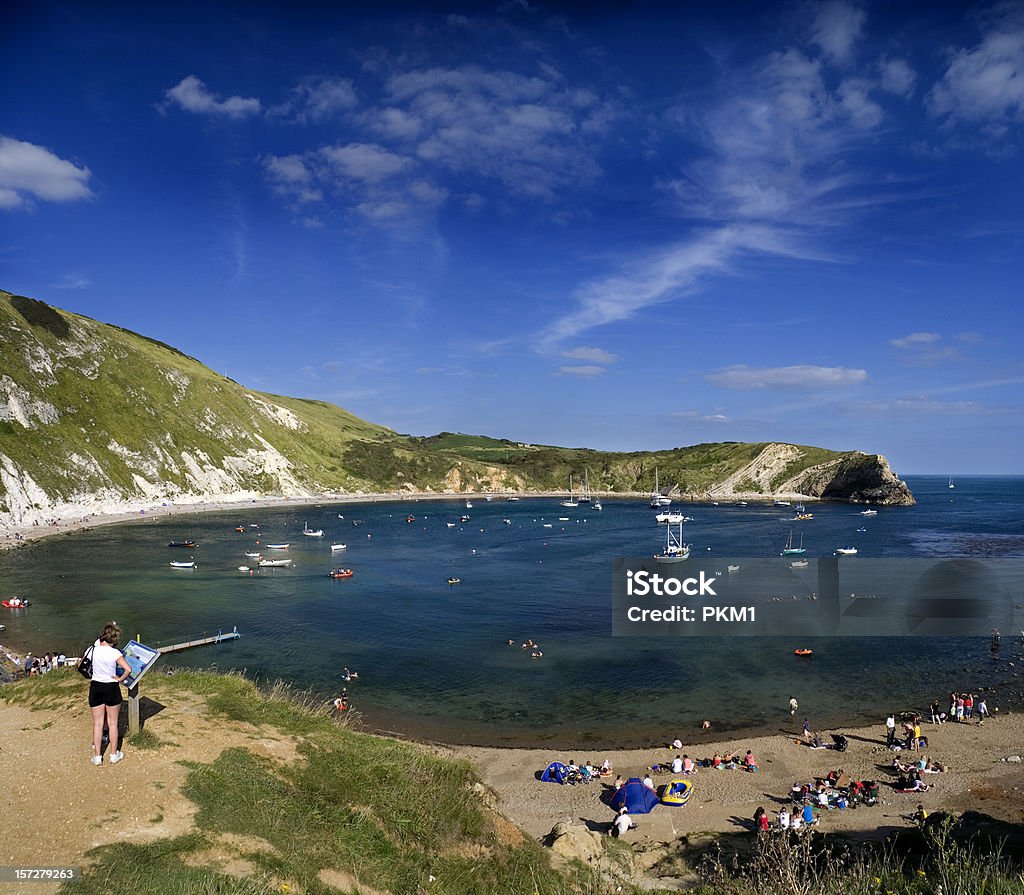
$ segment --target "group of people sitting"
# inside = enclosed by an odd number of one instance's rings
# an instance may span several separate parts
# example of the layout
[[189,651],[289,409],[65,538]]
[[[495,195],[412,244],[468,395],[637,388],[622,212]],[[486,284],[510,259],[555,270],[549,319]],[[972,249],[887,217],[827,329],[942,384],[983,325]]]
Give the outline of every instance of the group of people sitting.
[[802,809],[809,806],[814,810],[824,811],[836,809],[841,810],[855,807],[859,804],[873,805],[877,801],[878,787],[875,781],[853,780],[841,767],[832,771],[825,777],[815,778],[813,783],[794,783],[791,789],[791,801]]
[[[809,803],[800,808],[795,808],[791,813],[785,805],[780,810],[777,816],[776,829],[783,831],[800,831],[805,827],[817,825],[818,819],[814,813],[814,809]],[[753,817],[755,828],[760,832],[769,832],[772,828],[771,819],[763,807],[758,807]]]
[[[579,783],[587,784],[597,778],[610,776],[612,772],[612,766],[609,760],[605,759],[599,767],[595,766],[588,760],[581,765],[575,763],[574,759],[570,758],[566,765],[566,777],[565,782],[571,785]],[[617,790],[623,783],[621,776],[616,779],[616,788]]]
[[685,754],[681,756],[677,754],[670,764],[657,764],[650,766],[649,770],[653,773],[695,774],[699,768],[724,769],[724,770],[741,769],[751,772],[759,771],[759,767],[751,749],[747,750],[744,757],[728,750],[724,755],[716,751],[712,757],[695,761]]

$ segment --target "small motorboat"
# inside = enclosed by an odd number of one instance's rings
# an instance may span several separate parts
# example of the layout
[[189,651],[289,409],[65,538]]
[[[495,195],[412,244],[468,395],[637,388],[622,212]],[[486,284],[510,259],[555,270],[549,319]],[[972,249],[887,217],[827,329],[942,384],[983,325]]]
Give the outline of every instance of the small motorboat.
[[415,516],[411,515],[409,515],[406,520],[407,523],[414,523],[415,521]]
[[739,565],[728,565],[728,572],[730,573],[734,573],[738,571],[739,571],[740,567]]
[[183,541],[173,541],[168,544],[168,547],[173,548],[193,548],[197,546],[197,543],[191,540],[185,540]]
[[353,577],[354,573],[352,569],[346,569],[339,568],[333,569],[328,573],[328,577],[335,579],[343,579]]
[[331,544],[331,551],[333,552],[343,550],[347,548],[347,545],[343,543],[336,544]]
[[449,585],[455,585],[461,583],[461,579],[453,576],[454,577],[449,577],[448,582]]
[[322,529],[318,530],[312,530],[308,528],[308,524],[304,523],[304,527],[302,533],[304,536],[313,537],[323,537],[324,533]]
[[285,567],[291,565],[292,561],[291,559],[276,559],[272,560],[268,559],[260,559],[258,565],[261,567]]
[[27,607],[31,604],[29,600],[16,597],[11,597],[11,598],[1,601],[3,607],[11,609],[18,609]]
[[460,517],[460,522],[465,523],[470,521],[470,516],[468,515],[463,515],[461,516]]
[[234,532],[244,533],[246,529],[245,528],[244,526],[239,525],[234,528]]
[[262,556],[262,554],[258,552],[248,552],[244,554],[247,558],[254,559],[260,559]]
[[195,563],[194,559],[189,561],[173,561],[168,564],[173,568],[180,569],[190,569],[195,568]]
[[269,544],[265,545],[266,549],[282,550],[286,550],[290,547],[288,543],[281,544]]
[[793,651],[794,656],[803,657],[809,657],[813,655],[813,650],[806,648],[798,648]]
[[249,566],[245,565],[239,565],[241,566],[237,567],[238,571],[243,572],[250,572],[251,570]]
[[511,519],[506,518],[502,520],[503,524],[507,525],[511,525],[512,524]]
[[808,560],[799,560],[790,563],[791,568],[796,569],[803,569],[807,568],[809,563]]
[[856,555],[858,552],[857,548],[850,546],[842,547],[836,549],[836,554],[841,556]]
[[446,525],[449,528],[454,528],[456,525],[456,523],[447,522]]

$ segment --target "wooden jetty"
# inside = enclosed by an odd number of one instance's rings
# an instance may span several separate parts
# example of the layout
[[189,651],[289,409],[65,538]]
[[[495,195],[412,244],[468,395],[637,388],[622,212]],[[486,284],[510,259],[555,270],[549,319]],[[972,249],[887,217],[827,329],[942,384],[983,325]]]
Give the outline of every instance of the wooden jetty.
[[237,631],[237,627],[233,627],[232,631],[226,632],[220,631],[215,635],[191,640],[164,646],[157,647],[157,651],[162,654],[174,652],[205,645],[211,645],[240,638],[241,634]]

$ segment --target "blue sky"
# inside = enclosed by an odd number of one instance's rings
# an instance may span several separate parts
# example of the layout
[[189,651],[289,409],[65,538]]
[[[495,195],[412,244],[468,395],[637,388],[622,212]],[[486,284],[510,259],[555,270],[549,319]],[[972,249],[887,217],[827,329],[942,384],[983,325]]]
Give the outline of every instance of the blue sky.
[[164,340],[250,388],[327,400],[403,432],[465,431],[529,441],[620,450],[661,448],[720,440],[780,440],[886,453],[899,473],[1022,473],[1024,293],[1024,4],[788,3],[784,4],[532,3],[481,4],[8,4],[0,19],[0,287]]

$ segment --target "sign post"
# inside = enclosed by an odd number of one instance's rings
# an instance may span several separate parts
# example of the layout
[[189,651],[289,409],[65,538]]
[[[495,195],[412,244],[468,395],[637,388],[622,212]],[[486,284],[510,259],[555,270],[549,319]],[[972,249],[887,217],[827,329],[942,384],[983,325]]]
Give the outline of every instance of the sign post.
[[139,702],[139,681],[160,656],[160,652],[135,640],[130,640],[123,650],[124,657],[131,667],[131,673],[122,678],[121,683],[128,688],[128,735],[134,735],[141,730]]

